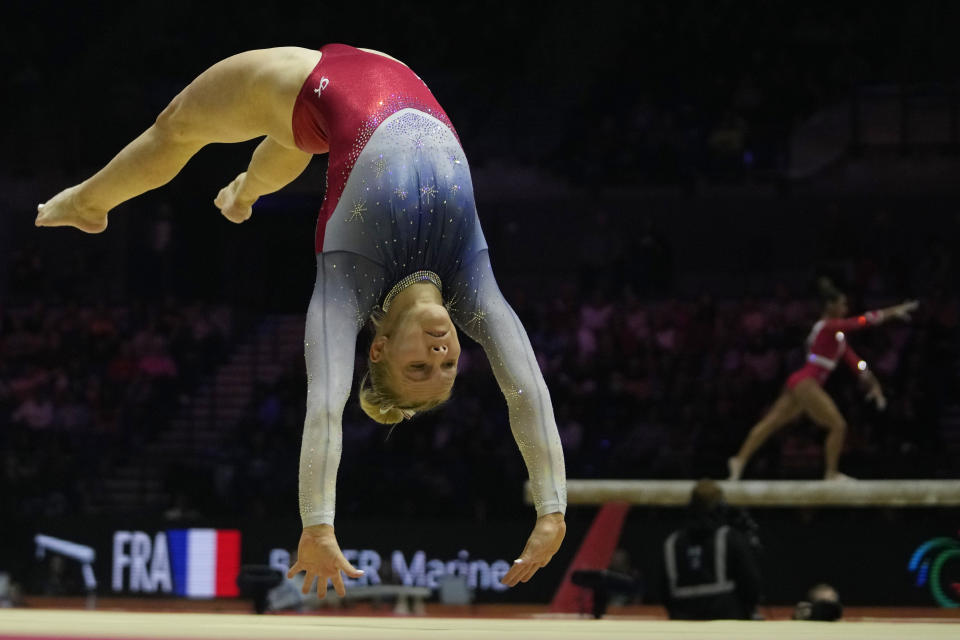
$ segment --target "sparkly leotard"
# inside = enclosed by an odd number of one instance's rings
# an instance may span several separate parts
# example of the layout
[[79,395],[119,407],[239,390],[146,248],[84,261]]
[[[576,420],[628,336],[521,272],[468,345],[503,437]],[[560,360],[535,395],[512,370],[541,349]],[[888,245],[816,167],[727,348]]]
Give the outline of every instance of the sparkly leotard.
[[507,404],[511,429],[528,468],[535,506],[539,515],[566,510],[565,466],[549,394],[524,328],[500,292],[492,272],[486,244],[476,212],[468,163],[450,122],[422,81],[404,65],[385,57],[341,45],[327,45],[301,92],[294,113],[294,133],[298,146],[307,151],[329,147],[328,189],[317,229],[318,268],[316,284],[307,315],[305,350],[308,376],[307,412],[300,461],[300,508],[303,526],[334,523],[337,472],[342,448],[341,418],[352,384],[356,336],[393,284],[417,270],[428,270],[439,275],[445,302],[456,325],[484,348]]
[[854,318],[820,320],[813,327],[807,339],[808,350],[807,363],[788,378],[786,385],[791,390],[804,379],[813,379],[822,386],[835,368],[841,357],[851,370],[859,374],[867,369],[867,363],[859,357],[847,343],[845,334],[878,323],[881,316],[874,311]]

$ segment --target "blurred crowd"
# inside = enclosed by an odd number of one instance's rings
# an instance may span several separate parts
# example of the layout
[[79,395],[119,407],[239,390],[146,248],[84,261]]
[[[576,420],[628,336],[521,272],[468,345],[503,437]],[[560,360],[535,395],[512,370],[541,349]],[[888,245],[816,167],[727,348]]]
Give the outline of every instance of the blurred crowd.
[[142,454],[144,445],[156,437],[186,397],[195,392],[200,380],[229,352],[233,329],[230,310],[203,304],[187,305],[172,299],[162,303],[116,306],[83,304],[67,301],[57,304],[36,301],[24,306],[0,308],[0,481],[0,500],[5,513],[23,517],[53,517],[67,513],[90,512],[95,495],[103,489],[99,482],[129,457]]

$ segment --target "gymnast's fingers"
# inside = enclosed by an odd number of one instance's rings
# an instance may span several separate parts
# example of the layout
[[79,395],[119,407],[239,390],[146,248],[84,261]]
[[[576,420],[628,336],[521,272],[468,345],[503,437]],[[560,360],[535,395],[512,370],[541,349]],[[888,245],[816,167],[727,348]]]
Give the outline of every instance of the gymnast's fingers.
[[312,587],[314,580],[317,576],[317,574],[306,570],[306,573],[302,587],[302,593],[305,594],[309,593],[309,592]]
[[501,583],[511,587],[515,586],[519,581],[520,576],[522,576],[528,566],[523,558],[518,558],[508,572],[501,578]]
[[916,311],[919,305],[918,301],[914,300],[913,301],[909,301],[899,305],[899,310],[898,314],[902,320],[910,320],[911,314]]
[[328,577],[324,576],[318,576],[317,587],[317,592],[318,598],[322,599],[326,596],[328,588]]
[[524,583],[528,582],[539,569],[542,565],[538,563],[531,562],[527,567],[522,574],[519,581]]
[[287,579],[291,579],[297,574],[304,570],[299,560],[288,570],[287,575]]
[[338,569],[343,571],[349,578],[358,578],[365,575],[365,571],[356,569],[341,553],[340,557],[340,561],[338,564]]
[[343,597],[345,596],[345,588],[343,578],[341,573],[338,569],[334,575],[332,579],[334,588],[338,596]]

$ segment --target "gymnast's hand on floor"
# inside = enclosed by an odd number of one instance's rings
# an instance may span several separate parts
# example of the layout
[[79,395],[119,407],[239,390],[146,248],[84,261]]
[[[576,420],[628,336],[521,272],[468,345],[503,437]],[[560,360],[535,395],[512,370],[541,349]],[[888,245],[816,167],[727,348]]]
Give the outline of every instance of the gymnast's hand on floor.
[[563,514],[559,513],[553,513],[539,517],[521,555],[500,581],[511,588],[520,582],[527,582],[539,569],[547,564],[559,548],[565,535],[566,527]]
[[222,214],[230,221],[239,224],[249,219],[252,214],[252,207],[256,199],[251,200],[247,200],[241,197],[246,179],[246,172],[240,174],[228,185],[221,190],[213,203],[220,209]]
[[341,551],[336,539],[333,528],[330,524],[304,527],[298,547],[298,558],[287,574],[288,579],[302,571],[306,573],[302,590],[305,595],[312,587],[315,578],[319,579],[317,587],[318,598],[326,597],[328,579],[332,580],[336,593],[341,597],[345,595],[345,588],[341,571],[351,578],[358,578],[364,575],[363,571],[358,570],[349,563]]

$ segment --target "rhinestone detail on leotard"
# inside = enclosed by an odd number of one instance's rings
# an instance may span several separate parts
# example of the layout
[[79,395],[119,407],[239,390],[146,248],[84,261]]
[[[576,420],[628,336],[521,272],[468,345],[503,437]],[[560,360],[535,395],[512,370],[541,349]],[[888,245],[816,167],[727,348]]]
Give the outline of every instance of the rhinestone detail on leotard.
[[417,282],[422,282],[427,281],[436,286],[438,290],[442,293],[442,284],[439,276],[434,272],[427,270],[419,270],[403,278],[394,285],[387,294],[383,303],[382,308],[385,313],[388,312],[394,298],[401,292]]

